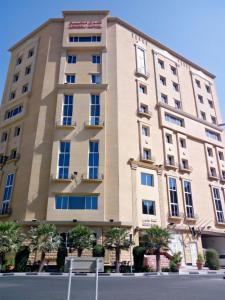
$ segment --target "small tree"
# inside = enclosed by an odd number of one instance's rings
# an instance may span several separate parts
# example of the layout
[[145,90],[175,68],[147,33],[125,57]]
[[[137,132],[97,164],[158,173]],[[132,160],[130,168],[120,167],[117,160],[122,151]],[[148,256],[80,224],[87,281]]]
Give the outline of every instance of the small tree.
[[145,248],[140,246],[137,246],[133,248],[133,252],[134,264],[135,272],[141,272],[143,269],[144,255],[146,250]]
[[0,223],[0,271],[2,270],[3,262],[4,262],[6,253],[8,253],[14,251],[16,252],[18,248],[19,248],[21,244],[23,239],[23,235],[20,233],[20,229],[18,225],[16,223],[12,222],[3,222],[5,223]]
[[21,246],[17,252],[15,258],[15,270],[18,272],[25,272],[27,269],[27,264],[29,257],[30,251],[28,246]]
[[41,224],[37,227],[33,228],[31,228],[28,234],[30,241],[30,248],[32,252],[35,251],[41,252],[41,263],[39,267],[39,272],[43,271],[43,270],[45,263],[45,259],[46,253],[57,251],[59,247],[61,242],[61,238],[57,231],[56,227],[52,224]]
[[95,242],[95,237],[93,233],[88,227],[82,225],[78,225],[72,229],[69,233],[69,237],[72,247],[72,248],[76,249],[78,253],[78,257],[81,257],[82,255],[83,250],[88,249],[92,249],[93,245],[94,240]]
[[104,257],[105,255],[105,250],[103,245],[99,244],[95,245],[92,252],[92,256],[95,257]]
[[127,250],[133,244],[131,240],[130,241],[129,232],[126,230],[128,229],[120,228],[112,228],[105,232],[105,247],[108,249],[115,250],[116,260],[116,272],[119,273],[120,269],[120,260],[121,250]]
[[218,270],[220,267],[219,255],[217,251],[214,249],[207,249],[205,254],[206,256],[206,264],[205,262],[206,267],[207,267],[211,270]]
[[146,249],[148,250],[152,250],[155,252],[156,258],[156,271],[159,272],[160,272],[161,268],[160,259],[160,252],[163,248],[164,249],[168,248],[170,238],[170,234],[167,229],[164,229],[158,226],[153,226],[153,227],[146,229],[143,238],[143,243]]

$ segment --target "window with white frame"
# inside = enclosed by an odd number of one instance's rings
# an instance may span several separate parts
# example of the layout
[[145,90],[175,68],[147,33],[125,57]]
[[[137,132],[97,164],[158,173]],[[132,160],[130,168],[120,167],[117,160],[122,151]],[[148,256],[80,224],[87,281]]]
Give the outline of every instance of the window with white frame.
[[177,68],[171,65],[170,68],[173,75],[177,75]]
[[139,47],[136,48],[137,62],[137,71],[140,73],[145,75],[146,73],[146,69],[145,54],[145,50]]
[[73,125],[72,124],[73,107],[73,95],[64,95],[63,107],[62,114],[62,125],[67,126]]
[[68,179],[69,177],[69,173],[70,155],[70,141],[60,141],[59,150],[58,167],[58,178],[61,179]]
[[67,210],[94,210],[98,209],[98,196],[96,195],[84,195],[80,196],[76,195],[57,195],[55,198],[55,207],[56,209]]
[[161,85],[166,86],[166,78],[164,76],[160,76],[160,81]]
[[170,114],[166,113],[165,114],[165,119],[166,121],[179,126],[184,127],[184,120]]
[[191,185],[190,181],[185,180],[183,181],[184,195],[185,199],[186,213],[186,217],[189,218],[194,218],[193,202],[192,198],[192,194]]
[[154,176],[152,174],[141,172],[141,185],[148,186],[154,186]]
[[180,138],[180,144],[181,148],[186,148],[186,139],[182,138]]
[[224,223],[224,215],[223,211],[221,198],[220,196],[220,192],[219,188],[213,187],[212,188],[213,198],[215,207],[216,217],[218,222],[223,223]]
[[168,96],[162,93],[161,94],[161,101],[166,104],[168,103]]
[[160,59],[158,59],[158,63],[161,69],[164,69],[165,67],[164,61]]
[[99,125],[100,123],[100,96],[98,95],[91,95],[90,104],[90,125]]
[[7,214],[9,213],[10,201],[12,197],[12,196],[14,181],[15,174],[8,174],[6,178],[6,181],[4,189],[2,204],[1,210],[1,214]]
[[91,83],[96,84],[101,84],[101,75],[99,74],[91,74]]
[[151,158],[151,150],[149,149],[143,149],[143,159],[146,160],[150,160]]
[[75,74],[66,74],[66,83],[71,84],[75,83],[76,79]]
[[179,216],[179,210],[178,201],[177,188],[176,179],[172,177],[169,177],[168,181],[169,187],[170,206],[170,210],[171,216]]
[[172,134],[166,133],[165,138],[166,136],[166,142],[170,144],[173,144]]
[[142,135],[145,136],[149,136],[150,135],[150,131],[148,126],[142,125]]
[[205,129],[206,135],[208,138],[213,139],[219,141],[221,141],[221,137],[219,133],[212,131],[208,129]]
[[98,179],[99,167],[99,142],[97,141],[90,141],[89,144],[89,156],[88,173],[88,178],[91,179]]
[[142,214],[150,215],[154,215],[156,214],[155,209],[155,201],[149,200],[142,200]]

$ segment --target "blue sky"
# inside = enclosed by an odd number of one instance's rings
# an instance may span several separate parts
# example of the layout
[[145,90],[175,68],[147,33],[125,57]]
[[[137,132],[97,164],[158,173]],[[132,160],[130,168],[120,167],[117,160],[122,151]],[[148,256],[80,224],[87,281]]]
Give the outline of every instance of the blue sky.
[[26,0],[15,0],[1,2],[0,34],[1,38],[0,47],[0,94],[2,95],[6,77],[10,55],[7,50],[11,46],[17,41],[30,32],[49,18],[56,17],[61,17],[61,10],[68,10],[99,9],[106,9],[111,11],[111,15],[119,17],[181,54],[210,71],[217,76],[216,83],[224,121],[225,119],[225,31],[225,1],[219,0],[142,0],[135,1],[133,0],[103,0],[99,1],[91,0],[40,0],[36,1]]

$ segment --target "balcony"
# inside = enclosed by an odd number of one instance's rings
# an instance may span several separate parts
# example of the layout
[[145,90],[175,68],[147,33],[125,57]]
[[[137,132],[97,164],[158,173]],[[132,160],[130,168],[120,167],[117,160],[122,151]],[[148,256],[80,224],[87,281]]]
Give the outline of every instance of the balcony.
[[173,220],[182,220],[180,219],[184,218],[184,213],[182,212],[178,212],[174,213],[170,212],[168,214],[168,219]]
[[92,123],[89,119],[89,121],[86,121],[84,124],[85,128],[90,129],[102,129],[104,127],[104,123],[103,121],[93,122]]
[[98,175],[94,177],[94,176],[92,177],[88,175],[90,174],[82,174],[81,177],[81,181],[85,183],[101,183],[103,180],[104,179],[104,175],[102,174]]
[[63,125],[62,120],[58,121],[56,121],[56,127],[60,129],[74,129],[76,126],[76,122],[74,122],[70,124],[64,124]]
[[200,217],[196,214],[195,213],[187,215],[189,214],[185,213],[185,220],[188,222],[192,222],[192,223],[196,222],[199,218]]
[[208,172],[208,179],[211,180],[219,180],[220,179],[219,176],[215,173],[216,174],[212,174],[211,172]]
[[141,117],[145,117],[149,119],[152,117],[152,113],[151,112],[147,110],[148,111],[144,111],[139,108],[137,111],[137,115]]
[[150,73],[146,71],[141,68],[136,68],[135,73],[136,76],[141,77],[145,77],[143,78],[148,79],[150,75]]
[[16,163],[20,158],[20,153],[15,153],[17,154],[12,153],[11,155],[7,157],[6,161],[7,165],[9,163],[15,162]]
[[151,155],[147,157],[142,154],[140,157],[140,160],[143,162],[153,164],[155,161],[155,157],[151,156]]
[[193,171],[193,168],[187,164],[188,165],[183,165],[181,162],[179,165],[179,169],[180,171],[185,173],[189,173]]
[[220,181],[223,183],[225,183],[225,176],[224,178],[221,174]]
[[67,177],[69,178],[59,178],[59,175],[57,174],[51,174],[51,177],[50,177],[53,182],[64,183],[68,183],[72,182],[73,178],[74,180],[74,175],[72,174]]
[[168,160],[166,160],[165,163],[165,167],[169,169],[174,169],[175,171],[178,167],[178,164],[175,162]]

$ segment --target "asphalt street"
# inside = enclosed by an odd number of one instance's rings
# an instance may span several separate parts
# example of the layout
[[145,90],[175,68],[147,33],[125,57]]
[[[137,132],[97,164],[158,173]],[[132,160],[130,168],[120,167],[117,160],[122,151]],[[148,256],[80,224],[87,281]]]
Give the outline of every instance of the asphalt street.
[[[163,277],[154,277],[148,278],[144,277],[136,278],[99,278],[99,300],[153,300],[151,299],[164,300],[218,300],[225,299],[225,279],[221,276],[216,276],[212,277],[206,276],[167,276]],[[67,278],[57,277],[0,277],[0,300],[66,300]],[[94,300],[95,283],[94,278],[77,277],[72,279],[72,289],[71,300]]]

